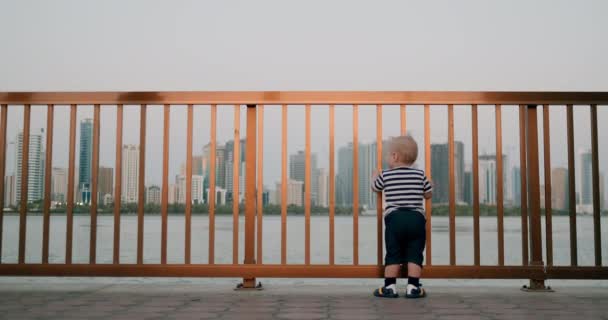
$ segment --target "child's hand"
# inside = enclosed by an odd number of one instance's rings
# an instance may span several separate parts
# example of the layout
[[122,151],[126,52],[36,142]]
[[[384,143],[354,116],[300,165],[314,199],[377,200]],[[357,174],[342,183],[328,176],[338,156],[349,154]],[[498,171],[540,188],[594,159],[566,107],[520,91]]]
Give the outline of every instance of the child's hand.
[[382,174],[382,170],[380,169],[377,170],[377,171],[373,173],[373,179],[371,180],[375,181],[378,177],[379,176]]

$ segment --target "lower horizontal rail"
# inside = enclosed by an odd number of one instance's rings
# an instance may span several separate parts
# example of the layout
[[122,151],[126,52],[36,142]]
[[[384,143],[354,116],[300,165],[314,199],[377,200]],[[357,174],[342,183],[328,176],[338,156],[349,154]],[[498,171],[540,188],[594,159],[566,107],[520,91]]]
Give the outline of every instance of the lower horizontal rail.
[[[192,264],[188,265],[130,264],[98,264],[92,265],[76,264],[0,264],[0,276],[100,276],[123,277],[234,277],[297,278],[382,278],[384,270],[382,266],[372,265],[344,266],[334,265],[228,265],[202,265]],[[608,279],[608,267],[549,267],[545,269],[541,266],[430,266],[424,268],[424,278],[495,279]]]

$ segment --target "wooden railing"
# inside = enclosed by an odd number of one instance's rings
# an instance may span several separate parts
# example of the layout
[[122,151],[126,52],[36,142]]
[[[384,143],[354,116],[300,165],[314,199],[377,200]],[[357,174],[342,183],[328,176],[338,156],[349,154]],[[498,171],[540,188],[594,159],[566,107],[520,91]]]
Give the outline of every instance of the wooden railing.
[[[1,116],[0,135],[0,176],[5,176],[8,109],[16,105],[23,106],[23,147],[21,175],[21,197],[19,207],[19,241],[8,245],[18,246],[18,263],[0,263],[0,275],[59,276],[184,276],[243,277],[245,287],[255,286],[255,277],[381,277],[383,273],[382,221],[382,202],[377,200],[377,264],[362,266],[359,262],[359,215],[353,213],[353,263],[349,266],[335,264],[335,190],[334,145],[335,105],[350,105],[353,112],[353,212],[359,212],[358,189],[370,187],[359,185],[358,156],[358,105],[376,105],[377,168],[382,168],[382,110],[397,105],[400,111],[401,133],[406,133],[406,109],[408,105],[424,105],[424,141],[425,167],[431,179],[430,107],[447,104],[448,116],[449,175],[454,178],[454,107],[470,107],[472,120],[473,228],[474,264],[470,266],[456,265],[455,219],[456,215],[455,183],[452,177],[449,184],[449,265],[434,265],[431,258],[432,244],[431,232],[432,218],[431,200],[426,200],[427,230],[426,263],[424,277],[439,278],[517,278],[530,279],[533,288],[543,288],[545,279],[554,278],[580,279],[608,279],[608,268],[602,265],[599,184],[597,104],[608,105],[608,92],[22,92],[0,93]],[[109,105],[116,106],[117,114],[115,185],[114,198],[121,199],[123,121],[123,105],[140,105],[140,138],[139,163],[145,164],[146,146],[146,111],[150,105],[163,105],[164,115],[163,164],[161,214],[161,264],[143,264],[144,181],[146,165],[139,166],[139,193],[137,218],[137,257],[135,265],[120,262],[120,201],[114,201],[113,264],[99,264],[96,259],[100,115],[100,108]],[[238,200],[233,203],[233,251],[232,264],[215,264],[215,192],[209,192],[209,256],[207,264],[191,264],[192,158],[193,109],[201,105],[211,106],[210,190],[215,190],[217,107],[234,105],[234,155],[238,159],[240,150],[240,105],[247,105],[244,263],[238,262],[239,212]],[[310,264],[311,217],[311,107],[329,106],[329,264]],[[281,147],[281,264],[265,264],[262,258],[263,213],[262,198],[263,180],[263,113],[266,108],[282,108]],[[566,105],[569,185],[570,248],[571,266],[553,266],[549,113],[552,105]],[[305,213],[304,264],[287,264],[287,117],[289,105],[305,104]],[[480,264],[480,227],[478,137],[478,105],[493,105],[496,119],[497,212],[498,266],[488,266]],[[520,144],[522,265],[505,265],[504,232],[502,140],[501,105],[519,105],[519,136]],[[176,104],[187,105],[187,139],[185,233],[184,264],[167,264],[167,236],[170,108]],[[592,153],[594,242],[582,244],[594,246],[595,266],[579,267],[577,261],[576,207],[574,169],[574,137],[573,105],[590,105],[591,115],[590,121]],[[89,264],[72,264],[76,129],[77,106],[94,104],[90,247]],[[67,198],[66,254],[64,264],[49,263],[49,232],[51,165],[53,142],[53,117],[55,105],[70,105],[69,164]],[[42,263],[27,263],[25,259],[27,211],[28,151],[31,110],[45,106],[47,110],[45,189],[43,215]],[[542,105],[544,150],[546,258],[543,262],[542,246],[540,181],[537,106]],[[239,192],[239,166],[236,160],[233,170],[235,194]],[[0,184],[0,209],[4,207],[4,184]],[[4,214],[0,211],[0,227]]]

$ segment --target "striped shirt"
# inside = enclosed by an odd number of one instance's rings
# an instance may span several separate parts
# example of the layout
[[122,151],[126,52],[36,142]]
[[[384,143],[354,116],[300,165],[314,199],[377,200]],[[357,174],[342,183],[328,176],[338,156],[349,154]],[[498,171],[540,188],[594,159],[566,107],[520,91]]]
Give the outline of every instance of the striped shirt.
[[424,194],[432,191],[432,187],[423,170],[416,169],[409,167],[398,167],[392,169],[384,170],[375,180],[372,185],[372,189],[377,192],[384,192],[385,200],[385,215],[399,208],[404,208],[417,211],[424,214]]

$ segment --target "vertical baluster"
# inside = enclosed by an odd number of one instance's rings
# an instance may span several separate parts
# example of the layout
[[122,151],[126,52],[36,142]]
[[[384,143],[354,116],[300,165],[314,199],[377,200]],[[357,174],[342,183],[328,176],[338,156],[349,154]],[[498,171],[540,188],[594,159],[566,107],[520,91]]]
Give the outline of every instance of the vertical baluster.
[[540,217],[540,187],[539,168],[538,153],[539,155],[538,140],[537,105],[527,105],[526,133],[528,170],[529,203],[530,215],[530,229],[531,251],[531,265],[542,265],[542,241]]
[[333,265],[335,261],[335,248],[334,250],[335,237],[334,233],[335,229],[335,153],[335,109],[334,105],[330,105],[329,108],[329,261],[330,265]]
[[543,128],[544,162],[545,190],[545,212],[546,234],[546,249],[547,265],[553,265],[553,256],[552,233],[552,195],[551,168],[550,135],[549,112],[549,105],[543,105]]
[[[246,130],[245,167],[245,184],[243,192],[245,193],[245,206],[244,263],[247,264],[255,264],[255,216],[256,206],[255,201],[256,195],[256,152],[257,154],[256,137],[257,130],[256,126],[257,122],[256,116],[257,110],[255,103],[247,105],[246,114],[247,125]],[[254,277],[248,276],[243,278],[243,288],[255,288],[256,281]]]
[[208,258],[209,264],[214,264],[215,234],[215,216],[216,194],[216,148],[217,120],[216,122],[217,114],[217,105],[213,104],[211,108],[210,142],[210,178],[208,200],[209,198],[209,251],[208,249],[209,256]]
[[72,104],[70,108],[70,123],[69,146],[68,180],[67,200],[66,211],[66,253],[65,258],[66,264],[72,264],[72,252],[73,230],[73,214],[74,202],[75,172],[75,151],[76,127],[77,105]]
[[497,183],[496,187],[497,193],[496,197],[497,205],[497,218],[498,240],[498,264],[503,267],[504,263],[504,225],[503,196],[503,188],[504,184],[503,179],[503,164],[502,141],[502,128],[501,105],[497,104],[495,107],[495,113],[496,157]]
[[406,106],[407,105],[403,104],[401,105],[400,106],[400,131],[401,135],[405,135],[406,133],[406,123],[407,125],[406,118]]
[[96,104],[94,107],[93,140],[92,161],[91,184],[90,188],[91,192],[90,201],[91,201],[90,214],[90,225],[91,231],[90,233],[89,264],[96,264],[96,251],[97,229],[98,187],[99,158],[100,128],[100,105]]
[[144,194],[145,190],[144,186],[145,182],[145,161],[146,139],[146,123],[147,117],[146,113],[148,105],[142,104],[140,114],[140,139],[139,158],[138,195],[138,208],[137,231],[137,264],[143,264],[144,228]]
[[528,241],[528,214],[527,169],[526,158],[527,160],[526,151],[526,131],[525,127],[526,123],[525,112],[526,110],[524,105],[520,105],[519,116],[520,138],[520,177],[521,189],[520,194],[521,202],[520,200],[522,233],[522,263],[525,267],[529,264]]
[[478,150],[478,107],[475,103],[472,107],[472,169],[473,191],[473,209],[474,231],[474,266],[480,266],[480,232],[479,209],[479,173]]
[[[377,193],[377,259],[377,263],[380,267],[383,263],[383,200],[382,193]],[[376,107],[376,142],[377,146],[376,153],[377,161],[376,168],[378,171],[382,170],[382,125],[383,121],[382,114],[382,105],[378,104]],[[404,112],[402,112],[401,123],[403,129],[404,127]],[[406,106],[402,106],[402,110],[404,110]]]
[[193,105],[189,103],[187,111],[187,125],[186,170],[186,197],[185,220],[185,233],[184,256],[185,264],[190,264],[191,260],[191,226],[192,204],[192,157],[193,113]]
[[120,264],[120,217],[122,194],[122,153],[123,145],[122,147],[123,135],[123,105],[119,104],[117,107],[117,128],[115,148],[116,148],[115,169],[116,167],[114,182],[115,180],[114,199],[114,231],[113,240],[113,264]]
[[29,147],[30,143],[29,139],[30,135],[30,122],[31,106],[27,103],[24,107],[24,117],[22,138],[21,173],[20,197],[19,218],[19,236],[18,261],[20,264],[25,263],[25,256],[27,221],[27,213],[28,191]]
[[257,105],[258,112],[257,116],[258,124],[258,131],[257,135],[258,139],[258,149],[257,172],[257,230],[256,234],[257,248],[256,252],[257,256],[256,263],[261,264],[263,263],[263,198],[264,191],[263,178],[263,166],[264,162],[263,153],[263,139],[264,131],[263,127],[264,119],[264,105]]
[[6,158],[6,142],[7,120],[7,111],[8,107],[5,103],[0,106],[1,113],[0,118],[0,176],[3,180],[0,184],[0,264],[2,261],[2,247],[3,229],[4,203],[5,201],[4,196],[5,192],[4,185],[5,174]]
[[568,171],[569,193],[569,200],[570,244],[571,266],[577,266],[577,239],[576,200],[575,177],[575,161],[574,138],[573,115],[573,105],[567,105],[567,133],[568,155]]
[[233,264],[238,264],[239,218],[240,203],[239,194],[240,160],[240,105],[234,105],[234,132],[233,155],[233,182],[232,180],[233,188],[232,193],[233,215]]
[[359,201],[359,161],[358,123],[358,105],[354,104],[353,107],[353,264],[358,266],[358,229]]
[[454,171],[455,164],[454,153],[455,155],[454,146],[454,115],[453,106],[451,103],[448,107],[448,158],[449,182],[449,235],[450,257],[450,265],[456,265],[456,259],[455,214],[455,175]]
[[281,186],[281,264],[286,264],[287,262],[287,215],[287,105],[282,105],[282,144],[281,165],[282,169]]
[[[430,107],[427,103],[424,107],[424,123],[425,127],[424,132],[425,154],[425,167],[427,178],[432,181],[431,159],[430,134],[431,130],[430,125]],[[432,199],[425,199],[426,225],[426,261],[426,265],[428,266],[432,265],[432,227],[431,223],[432,219]]]
[[[162,188],[161,211],[161,264],[167,264],[167,234],[168,212],[168,192],[169,186],[168,182],[169,168],[169,156],[170,148],[169,144],[170,132],[170,104],[164,104],[163,129],[163,155]],[[188,194],[189,187],[186,187],[186,194]],[[187,199],[185,203],[188,203]]]
[[[50,223],[51,186],[52,160],[53,135],[54,113],[54,106],[50,104],[47,107],[47,124],[45,164],[44,190],[43,211],[43,234],[42,257],[42,263],[44,264],[48,263],[49,245]],[[2,225],[0,217],[0,230]]]
[[310,230],[311,190],[311,128],[311,107],[309,104],[305,106],[305,182],[305,202],[304,204],[305,208],[305,264],[310,264]]
[[597,105],[590,105],[591,119],[591,131],[592,153],[592,162],[593,206],[594,245],[595,253],[595,266],[602,266],[601,236],[600,197],[603,188],[600,186],[599,175],[600,175],[599,168],[599,157],[598,136],[597,113]]

